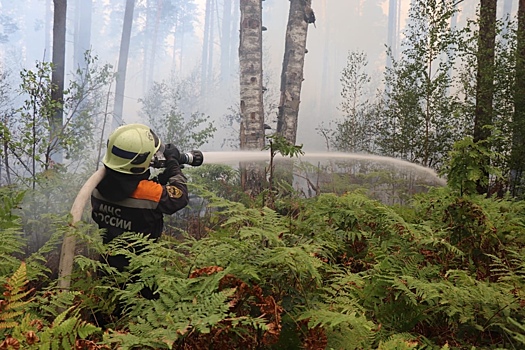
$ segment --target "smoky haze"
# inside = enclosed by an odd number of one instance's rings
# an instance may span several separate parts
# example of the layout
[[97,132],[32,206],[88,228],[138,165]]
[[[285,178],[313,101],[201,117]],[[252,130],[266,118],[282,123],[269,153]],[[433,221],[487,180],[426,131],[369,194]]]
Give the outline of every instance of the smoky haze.
[[[236,113],[239,97],[238,62],[237,57],[239,25],[238,13],[232,15],[230,70],[226,79],[219,79],[221,64],[221,33],[225,33],[222,21],[225,1],[233,1],[227,5],[235,6],[233,0],[187,1],[196,5],[195,19],[167,29],[158,21],[169,2],[165,0],[137,0],[135,10],[127,72],[123,119],[125,123],[139,122],[148,123],[140,113],[140,102],[153,82],[172,77],[178,81],[186,80],[185,91],[194,97],[184,101],[181,110],[187,113],[198,112],[208,115],[218,129],[213,140],[201,148],[206,151],[234,149],[238,145],[236,125],[229,126],[225,115]],[[371,94],[380,84],[386,61],[386,45],[388,41],[389,6],[392,0],[312,0],[317,21],[309,26],[299,116],[297,143],[304,144],[305,150],[326,151],[325,140],[316,129],[322,124],[326,126],[341,117],[339,110],[341,87],[340,78],[350,51],[360,51],[367,54],[369,73],[372,79]],[[0,5],[2,19],[0,53],[1,65],[16,72],[22,68],[33,69],[36,61],[50,60],[52,20],[52,0],[1,0]],[[66,72],[71,72],[82,64],[79,52],[88,48],[103,62],[117,66],[125,1],[107,0],[92,0],[91,6],[85,5],[91,1],[69,0],[68,4],[66,62]],[[263,24],[267,29],[263,34],[263,51],[267,122],[274,130],[279,97],[280,79],[289,6],[289,0],[265,0],[263,4]],[[210,62],[206,68],[214,83],[202,94],[202,85],[198,81],[203,70],[203,41],[206,36],[213,41],[207,56]],[[395,24],[400,33],[403,29],[410,0],[397,0],[397,18]],[[212,21],[205,34],[205,3],[213,4]],[[500,2],[500,15],[516,10],[516,4],[506,0]],[[460,14],[458,22],[474,16],[475,6],[469,4]],[[91,30],[79,24],[91,21]],[[155,31],[160,33],[155,40],[151,38]],[[184,26],[185,30],[183,37],[179,30]]]

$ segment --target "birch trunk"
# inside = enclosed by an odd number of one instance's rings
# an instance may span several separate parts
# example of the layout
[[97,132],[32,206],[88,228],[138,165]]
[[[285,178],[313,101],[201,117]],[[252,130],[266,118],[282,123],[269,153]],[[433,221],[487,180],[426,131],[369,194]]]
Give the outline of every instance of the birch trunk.
[[[264,146],[264,120],[262,90],[262,8],[261,0],[240,0],[240,11],[241,15],[240,22],[239,62],[240,70],[240,111],[241,115],[240,132],[240,150],[261,150]],[[259,192],[263,175],[259,167],[254,163],[241,164],[241,182],[244,189],[254,193]]]
[[306,51],[306,44],[308,25],[306,20],[307,16],[307,12],[311,7],[311,0],[290,0],[290,9],[286,33],[285,48],[281,78],[281,95],[278,109],[277,132],[283,136],[290,143],[295,144],[297,136],[298,118],[301,88],[302,87],[304,63]]

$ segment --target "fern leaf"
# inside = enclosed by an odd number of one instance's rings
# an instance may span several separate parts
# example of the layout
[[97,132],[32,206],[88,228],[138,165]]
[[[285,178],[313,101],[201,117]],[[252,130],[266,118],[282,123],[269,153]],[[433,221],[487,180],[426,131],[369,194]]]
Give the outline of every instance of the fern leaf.
[[0,329],[7,329],[16,328],[14,327],[18,326],[18,322],[12,321],[10,321],[4,322],[0,320]]
[[[24,311],[20,310],[18,311],[7,312],[3,311],[0,315],[0,321],[13,319],[19,316],[24,314]],[[0,322],[0,326],[2,325]]]
[[82,321],[79,325],[77,329],[77,333],[78,335],[81,339],[85,339],[91,335],[99,331],[100,329],[101,328],[95,326],[95,325]]
[[66,318],[68,313],[76,307],[74,306],[73,306],[59,314],[54,320],[52,324],[52,327],[58,327],[63,323]]
[[12,328],[14,324],[18,324],[16,318],[24,314],[26,306],[31,302],[29,301],[20,301],[22,298],[27,296],[29,292],[24,292],[25,286],[28,282],[26,276],[26,264],[22,262],[19,267],[11,277],[7,279],[6,288],[6,292],[4,292],[5,300],[0,305],[0,329]]

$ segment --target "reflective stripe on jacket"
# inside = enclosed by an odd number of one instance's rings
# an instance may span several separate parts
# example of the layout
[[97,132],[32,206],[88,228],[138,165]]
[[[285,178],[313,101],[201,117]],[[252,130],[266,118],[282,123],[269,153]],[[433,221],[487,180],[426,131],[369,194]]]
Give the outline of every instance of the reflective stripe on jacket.
[[107,230],[104,236],[104,243],[107,243],[119,235],[124,232],[133,232],[149,234],[151,238],[156,238],[160,237],[163,227],[163,215],[166,214],[170,215],[183,208],[189,203],[187,187],[184,182],[177,182],[171,181],[167,185],[163,185],[151,180],[141,180],[134,191],[129,197],[119,201],[109,201],[98,189],[94,189],[91,196],[92,212],[92,217],[99,227]]

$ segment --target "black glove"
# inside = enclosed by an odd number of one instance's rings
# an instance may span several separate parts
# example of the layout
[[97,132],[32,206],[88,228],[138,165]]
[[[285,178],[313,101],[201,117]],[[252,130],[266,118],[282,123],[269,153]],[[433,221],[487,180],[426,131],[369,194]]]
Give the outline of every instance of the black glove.
[[158,182],[162,185],[164,185],[168,183],[171,177],[181,173],[180,167],[178,162],[177,159],[165,157],[167,158],[165,170],[157,176]]
[[165,145],[164,153],[163,153],[166,160],[174,159],[178,161],[180,158],[180,152],[177,147],[170,143]]

